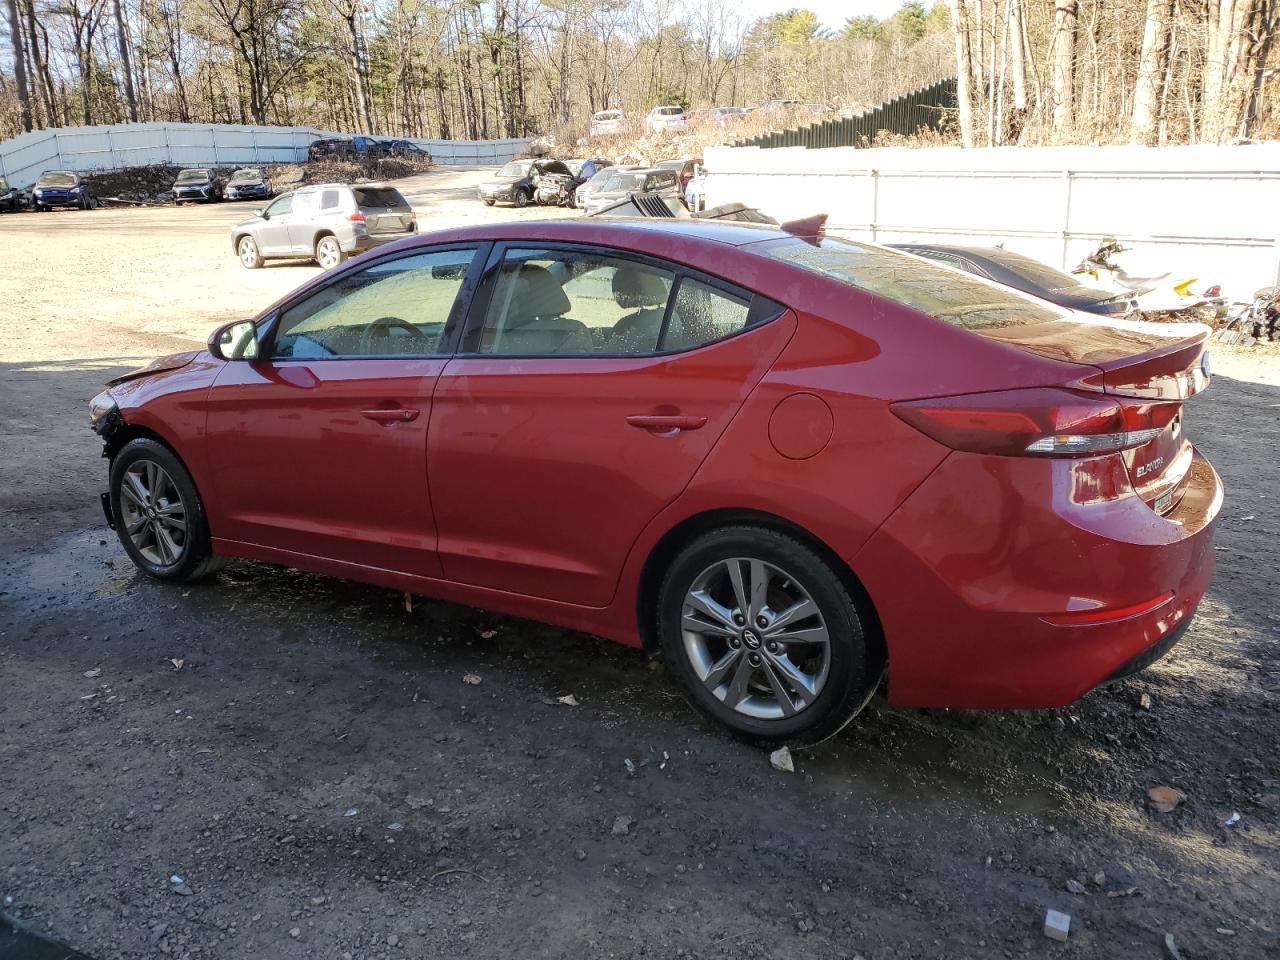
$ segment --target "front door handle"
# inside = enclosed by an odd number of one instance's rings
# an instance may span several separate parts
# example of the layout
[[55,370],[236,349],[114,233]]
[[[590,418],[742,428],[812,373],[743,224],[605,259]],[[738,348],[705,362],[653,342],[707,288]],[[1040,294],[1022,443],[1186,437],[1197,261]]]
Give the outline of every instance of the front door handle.
[[376,408],[362,411],[362,416],[376,422],[386,424],[401,422],[409,422],[415,420],[419,414],[419,410],[414,408]]
[[633,415],[625,418],[628,425],[662,436],[673,436],[682,431],[687,431],[699,429],[706,424],[708,418],[700,416],[674,415]]

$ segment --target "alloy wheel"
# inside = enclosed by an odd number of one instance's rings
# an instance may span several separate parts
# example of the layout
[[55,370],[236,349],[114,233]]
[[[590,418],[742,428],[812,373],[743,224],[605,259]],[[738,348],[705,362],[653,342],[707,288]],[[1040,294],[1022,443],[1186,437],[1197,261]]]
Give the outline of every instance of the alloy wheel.
[[732,558],[712,564],[695,578],[685,596],[681,616],[683,646],[697,677],[724,705],[741,714],[758,719],[782,719],[794,716],[813,704],[826,684],[831,662],[831,637],[822,613],[808,591],[791,575],[774,565],[755,558]]
[[156,461],[141,459],[129,465],[121,479],[119,505],[124,530],[141,556],[150,563],[162,567],[171,567],[180,562],[186,552],[188,539],[187,509],[172,477]]
[[256,243],[250,238],[246,237],[241,240],[239,248],[239,253],[242,264],[251,268],[257,265],[258,254]]
[[326,270],[338,265],[341,261],[341,250],[336,240],[331,237],[322,238],[317,247],[317,260],[320,266]]

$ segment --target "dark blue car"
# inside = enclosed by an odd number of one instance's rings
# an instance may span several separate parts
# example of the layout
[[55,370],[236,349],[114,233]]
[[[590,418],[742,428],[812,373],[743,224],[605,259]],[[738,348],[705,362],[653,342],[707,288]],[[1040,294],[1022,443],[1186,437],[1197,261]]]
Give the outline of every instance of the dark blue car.
[[262,170],[258,168],[242,168],[235,171],[228,180],[225,189],[225,197],[229,200],[268,199],[272,197],[274,192],[271,184]]
[[56,207],[77,207],[83,209],[91,209],[95,204],[91,195],[78,174],[68,171],[44,171],[32,189],[32,208],[38,211],[46,211]]

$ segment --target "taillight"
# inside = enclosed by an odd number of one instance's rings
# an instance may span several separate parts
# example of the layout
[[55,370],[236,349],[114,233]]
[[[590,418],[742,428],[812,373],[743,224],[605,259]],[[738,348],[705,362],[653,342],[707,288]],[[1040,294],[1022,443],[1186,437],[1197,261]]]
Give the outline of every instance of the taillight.
[[352,222],[365,222],[366,218],[362,211],[358,210],[348,216],[347,219]]
[[1010,456],[1085,456],[1136,448],[1158,436],[1179,413],[1181,402],[1159,402],[1085,394],[1059,388],[1034,388],[894,403],[890,407],[898,417],[939,442],[956,450]]
[[1219,297],[1221,294],[1221,289],[1220,285],[1212,285],[1204,291],[1203,296],[1213,298]]

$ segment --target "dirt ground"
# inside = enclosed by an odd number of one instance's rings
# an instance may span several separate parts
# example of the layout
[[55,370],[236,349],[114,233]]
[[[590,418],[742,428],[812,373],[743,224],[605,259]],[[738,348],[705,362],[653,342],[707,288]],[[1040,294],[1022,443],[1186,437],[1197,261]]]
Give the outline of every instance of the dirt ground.
[[[641,653],[528,622],[423,600],[407,611],[399,594],[262,565],[235,562],[208,585],[168,588],[138,576],[103,521],[97,501],[106,473],[85,409],[105,378],[192,343],[222,320],[251,315],[317,270],[293,264],[246,272],[232,256],[226,230],[249,205],[0,216],[0,671],[0,909],[99,958],[516,958],[1164,958],[1167,932],[1186,960],[1280,957],[1280,512],[1280,355],[1215,352],[1213,386],[1187,406],[1188,431],[1222,472],[1229,492],[1217,540],[1218,575],[1186,640],[1147,673],[1055,711],[979,713],[893,709],[878,701],[835,741],[797,756],[795,774],[774,772],[766,756],[704,722]],[[426,230],[434,223],[547,214],[481,206],[470,191],[480,171],[448,169],[404,181]],[[1171,814],[1151,811],[1145,793],[1154,784],[1179,787],[1187,800]],[[1040,930],[1048,906],[1073,915],[1067,943],[1048,941]]]

